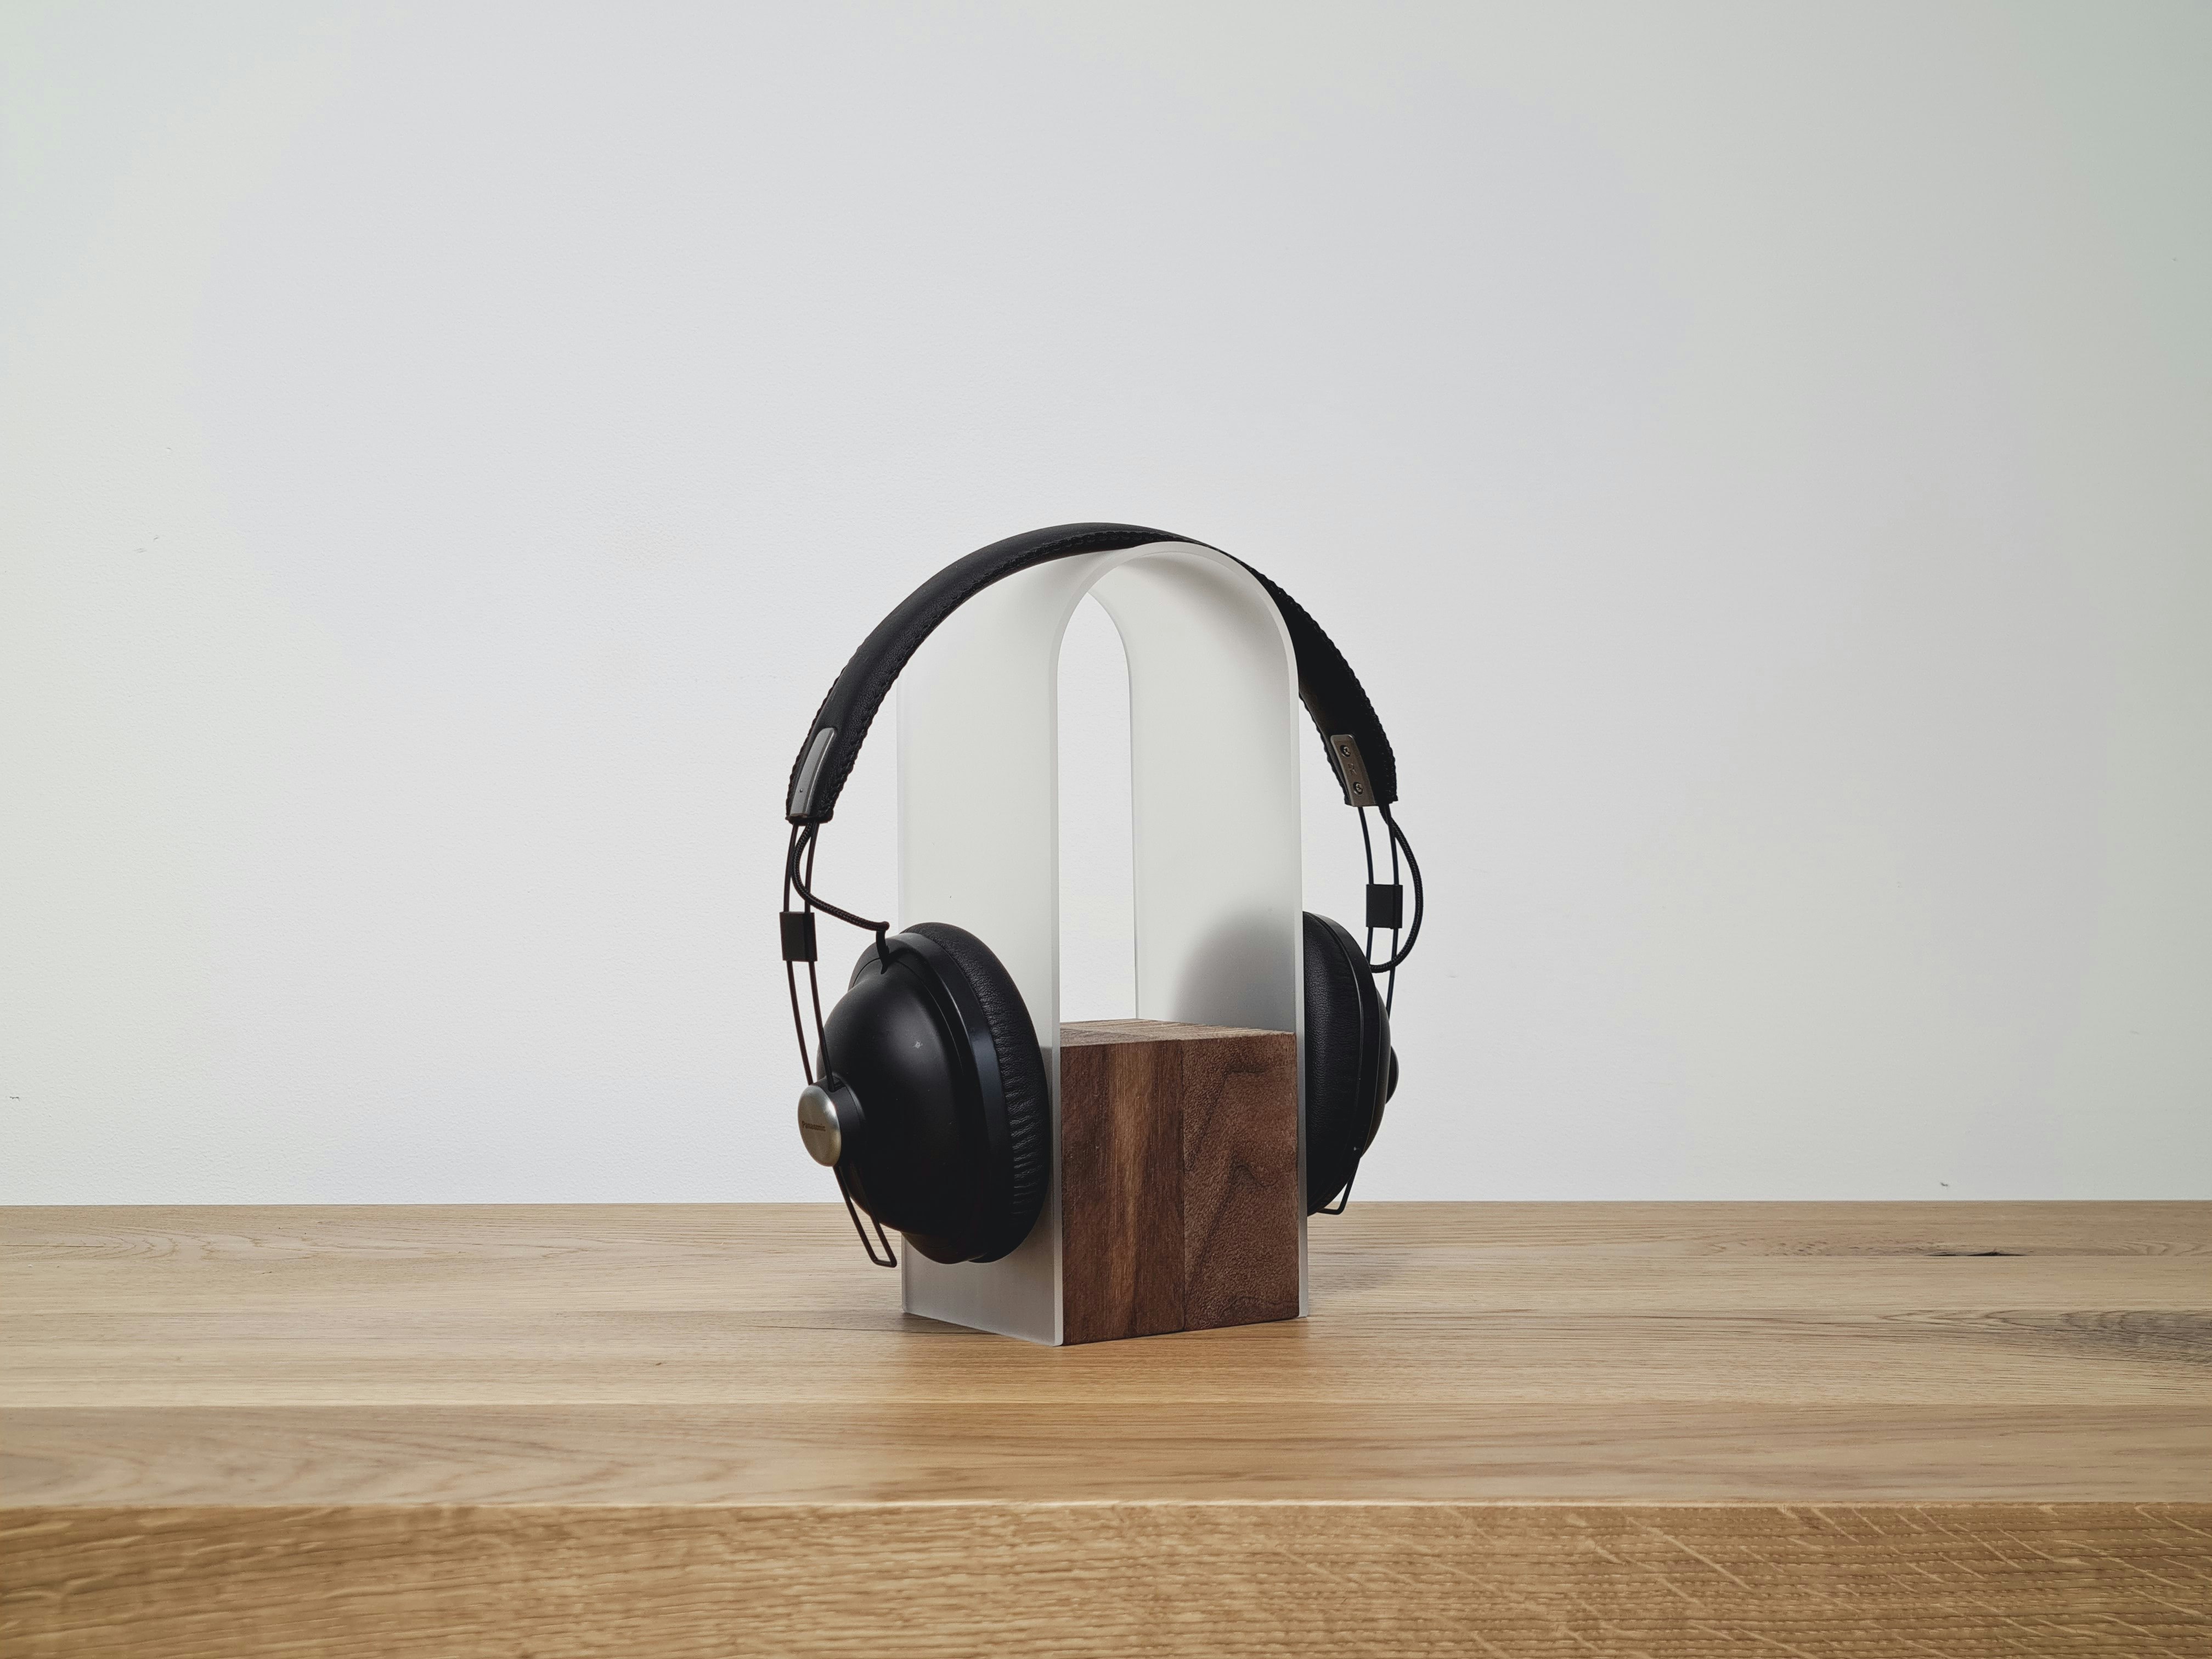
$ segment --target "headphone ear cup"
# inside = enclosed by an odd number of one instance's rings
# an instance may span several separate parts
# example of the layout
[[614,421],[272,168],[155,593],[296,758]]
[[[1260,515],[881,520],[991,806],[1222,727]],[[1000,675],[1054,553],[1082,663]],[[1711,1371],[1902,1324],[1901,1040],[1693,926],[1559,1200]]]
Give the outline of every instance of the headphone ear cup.
[[975,936],[943,924],[921,924],[861,952],[848,989],[824,1020],[821,1070],[840,1119],[836,1167],[853,1200],[923,1256],[949,1263],[996,1260],[1021,1244],[1042,1208],[1050,1127],[1042,1060],[1024,1001],[997,957]]
[[937,945],[953,962],[982,1015],[996,1059],[1006,1121],[1006,1163],[995,1185],[1005,1195],[975,1261],[993,1261],[1008,1254],[1024,1242],[1041,1212],[1048,1182],[1049,1098],[1043,1058],[1026,1005],[1007,970],[983,940],[961,928],[943,923],[918,923],[908,930]]
[[1383,1105],[1396,1080],[1395,1056],[1390,1043],[1388,1014],[1358,941],[1340,923],[1309,911],[1304,917],[1304,981],[1306,1203],[1308,1213],[1318,1212],[1344,1189],[1379,1127]]

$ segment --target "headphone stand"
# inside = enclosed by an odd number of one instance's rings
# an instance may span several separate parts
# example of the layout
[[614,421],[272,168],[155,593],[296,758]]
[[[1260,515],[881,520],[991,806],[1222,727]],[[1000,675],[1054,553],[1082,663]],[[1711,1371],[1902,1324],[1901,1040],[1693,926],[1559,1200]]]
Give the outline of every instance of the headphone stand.
[[[1095,596],[1117,625],[1129,666],[1137,1007],[1139,1018],[1294,1035],[1303,1041],[1299,728],[1295,659],[1278,610],[1252,574],[1226,556],[1185,543],[1164,543],[1044,562],[998,581],[964,603],[921,645],[899,680],[899,889],[897,925],[949,920],[988,940],[1023,994],[1054,1081],[1052,1182],[1040,1220],[1023,1245],[998,1262],[948,1265],[902,1254],[903,1304],[908,1312],[1049,1345],[1083,1338],[1067,1331],[1060,1091],[1057,686],[1060,639],[1081,599]],[[1296,1216],[1296,1314],[1308,1311],[1304,1206]],[[1297,1186],[1304,1190],[1303,1107]]]

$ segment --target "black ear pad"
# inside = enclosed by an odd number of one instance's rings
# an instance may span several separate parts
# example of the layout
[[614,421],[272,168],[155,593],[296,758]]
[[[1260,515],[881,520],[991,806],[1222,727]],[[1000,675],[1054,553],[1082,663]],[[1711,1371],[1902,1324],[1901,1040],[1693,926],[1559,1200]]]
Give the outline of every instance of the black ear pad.
[[1018,1247],[1036,1223],[1047,1186],[1049,1135],[1044,1064],[1025,1006],[1002,964],[981,941],[957,927],[920,924],[863,951],[848,990],[825,1020],[822,1069],[851,1091],[859,1121],[837,1162],[855,1200],[927,1258],[949,1262],[996,1260]]
[[939,945],[963,970],[981,1011],[998,1063],[1007,1137],[1006,1240],[1002,1248],[977,1260],[994,1260],[1017,1247],[1028,1234],[1042,1208],[1048,1182],[1049,1144],[1048,1097],[1044,1061],[1025,1001],[997,956],[976,936],[950,924],[922,923],[909,930]]
[[1358,943],[1346,928],[1333,920],[1308,912],[1304,918],[1304,983],[1306,1200],[1309,1214],[1319,1211],[1343,1190],[1380,1126],[1384,1104],[1397,1082],[1396,1058],[1391,1045],[1388,1014]]

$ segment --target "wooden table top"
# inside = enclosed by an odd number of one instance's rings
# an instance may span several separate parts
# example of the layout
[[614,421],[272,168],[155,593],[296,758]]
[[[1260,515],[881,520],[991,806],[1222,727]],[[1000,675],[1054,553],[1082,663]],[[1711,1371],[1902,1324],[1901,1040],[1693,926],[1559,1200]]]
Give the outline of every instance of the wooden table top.
[[501,1659],[583,1651],[697,1659],[727,1654],[1372,1654],[1944,1656],[2212,1655],[2212,1205],[1399,1205],[1365,1203],[1312,1228],[1312,1318],[1054,1351],[903,1316],[894,1277],[865,1267],[842,1207],[23,1209],[0,1212],[0,1644],[11,1655]]
[[1312,1318],[1071,1350],[1049,1350],[902,1316],[894,1275],[866,1267],[841,1206],[113,1209],[0,1211],[0,1504],[689,1503],[1241,1498],[1844,1503],[1873,1499],[2159,1502],[2212,1499],[2212,1204],[1463,1205],[1367,1203],[1312,1224]]

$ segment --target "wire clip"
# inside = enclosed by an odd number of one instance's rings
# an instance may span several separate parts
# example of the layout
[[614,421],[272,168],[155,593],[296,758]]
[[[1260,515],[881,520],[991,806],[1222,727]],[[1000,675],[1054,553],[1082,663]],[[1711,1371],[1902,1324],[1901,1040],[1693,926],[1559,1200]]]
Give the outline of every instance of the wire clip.
[[785,911],[780,913],[783,959],[788,963],[817,961],[817,957],[815,918],[811,911]]
[[1370,883],[1366,888],[1365,925],[1371,930],[1397,930],[1403,926],[1403,887],[1395,882],[1385,884]]

